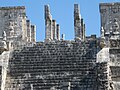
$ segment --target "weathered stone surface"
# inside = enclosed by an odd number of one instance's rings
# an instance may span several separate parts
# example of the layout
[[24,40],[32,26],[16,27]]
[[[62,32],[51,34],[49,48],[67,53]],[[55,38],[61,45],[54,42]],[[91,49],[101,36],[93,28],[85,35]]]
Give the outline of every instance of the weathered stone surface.
[[52,28],[53,36],[53,40],[57,40],[57,33],[56,29],[57,29],[56,25],[56,21],[54,20],[52,20]]
[[[32,28],[34,27],[31,27],[31,23],[30,20],[28,20],[26,21],[27,25],[27,34],[28,40],[26,41],[31,42],[31,37],[33,34],[34,39],[36,37],[34,37],[36,32],[33,33],[33,32],[31,32],[31,28]],[[35,31],[33,29],[32,30]],[[32,33],[32,35],[30,34]]]
[[80,40],[84,41],[85,39],[85,25],[82,18],[81,18],[79,6],[78,4],[74,4],[74,26],[75,36],[75,40]]
[[110,61],[109,48],[103,48],[102,50],[97,53],[97,60],[95,61],[100,62],[109,62]]
[[56,25],[56,20],[53,20],[52,18],[52,14],[51,16],[49,5],[45,5],[45,41],[51,41],[60,40],[60,35],[59,37],[60,32],[59,34],[60,31],[59,26]]
[[[5,49],[7,48],[9,50],[17,48],[22,45],[26,43],[27,43],[27,39],[29,42],[31,37],[30,35],[31,33],[30,28],[32,27],[28,28],[29,26],[27,21],[26,23],[26,14],[25,7],[23,6],[18,6],[16,7],[0,7],[0,24],[1,22],[0,27],[0,45],[1,43],[0,47],[3,47],[3,50],[5,47]],[[35,38],[36,38],[35,32],[31,34],[33,35],[32,40],[31,42],[35,42]],[[35,28],[32,30],[35,31]],[[27,34],[30,33],[29,35]],[[3,34],[4,32],[4,36]]]
[[65,40],[65,36],[63,33],[60,41],[60,28],[58,24],[52,18],[49,7],[48,5],[45,5],[45,23],[46,33],[45,31],[46,36],[44,42],[36,42],[36,27],[30,23],[30,22],[26,17],[25,11],[25,7],[0,7],[0,26],[2,34],[0,34],[0,74],[0,80],[1,90],[119,90],[120,88],[120,59],[119,61],[120,55],[120,38],[119,31],[120,33],[119,26],[119,11],[120,3],[114,3],[110,4],[106,3],[104,4],[100,4],[101,22],[101,37],[97,39],[96,35],[85,36],[85,25],[80,15],[79,7],[78,3],[74,5],[74,20],[75,40]]
[[50,10],[49,5],[45,5],[45,33],[46,31],[45,35],[45,39],[48,40],[52,40],[53,38],[52,25],[52,17],[50,13]]
[[[120,3],[101,3],[100,5],[101,21],[101,27],[103,27],[103,29],[101,29],[101,40],[105,42],[105,47],[108,47],[109,49],[109,54],[108,52],[107,57],[109,58],[109,61],[108,61],[111,71],[112,86],[112,90],[119,90],[120,88],[120,79],[119,75],[120,67],[120,59],[119,61],[120,57],[119,58],[120,54],[120,47],[119,49],[120,45],[119,46],[120,42],[120,27],[119,29],[120,23],[120,15],[119,17],[120,13],[119,11],[120,9]],[[107,58],[106,60],[102,59],[103,60],[105,61],[108,60]],[[103,31],[104,28],[104,33]],[[105,56],[106,58],[106,55]]]
[[[1,7],[0,10],[0,22],[1,20],[0,24],[1,22],[0,27],[1,32],[6,31],[7,38],[8,37],[20,36],[21,34],[22,38],[25,39],[26,37],[26,25],[25,27],[26,23],[26,16],[25,7]],[[2,38],[2,32],[0,35]],[[22,34],[23,31],[23,34],[22,36],[21,33]]]
[[119,13],[120,9],[120,3],[101,3],[100,6],[101,21],[101,27],[103,27],[105,31],[106,32],[104,32],[106,37],[110,36],[112,40],[113,39],[120,39],[120,27],[119,29],[120,23],[120,11]]
[[[87,47],[86,45],[88,44],[71,41],[62,41],[58,42],[54,42],[44,43],[46,42],[37,43],[35,46],[31,47],[26,47],[21,50],[14,51],[13,54],[12,58],[10,59],[8,72],[6,81],[10,81],[8,82],[6,82],[6,90],[9,88],[10,89],[12,89],[14,85],[14,89],[19,89],[26,90],[31,89],[31,85],[33,85],[33,90],[49,90],[54,87],[57,90],[59,89],[64,90],[64,88],[66,88],[65,90],[69,88],[73,90],[82,90],[84,89],[93,90],[98,87],[97,86],[96,84],[97,74],[95,71],[98,69],[94,68],[98,66],[97,65],[93,54],[96,54],[96,52],[94,52],[94,44],[92,47],[89,43]],[[103,73],[101,72],[100,72],[101,74]],[[96,87],[93,86],[96,85]],[[70,82],[70,87],[69,85]],[[91,46],[91,50],[90,48]]]
[[60,27],[58,23],[56,26],[57,30],[56,28],[57,36],[57,40],[60,40]]
[[1,84],[0,82],[1,86],[1,89],[0,90],[5,90],[6,81],[7,71],[9,60],[9,59],[11,55],[10,53],[12,52],[9,51],[4,51],[0,56],[0,67],[2,67],[1,70]]
[[35,25],[31,25],[31,42],[36,42],[36,26]]

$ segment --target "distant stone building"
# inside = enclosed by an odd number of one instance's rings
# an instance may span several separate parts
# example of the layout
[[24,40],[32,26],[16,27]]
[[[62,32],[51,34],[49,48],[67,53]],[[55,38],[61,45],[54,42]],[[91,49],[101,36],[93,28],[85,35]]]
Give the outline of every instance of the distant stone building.
[[119,90],[120,88],[120,59],[119,61],[120,55],[120,27],[119,29],[120,23],[120,17],[119,15],[120,3],[100,3],[101,27],[101,37],[95,37],[97,35],[85,36],[85,24],[82,17],[81,19],[79,5],[74,3],[74,29],[75,35],[74,40],[65,40],[65,36],[63,33],[60,39],[60,25],[56,23],[56,20],[52,19],[52,14],[51,16],[49,5],[45,5],[45,42],[36,42],[36,26],[31,24],[31,21],[27,17],[25,11],[25,6],[9,7],[1,7],[0,10],[0,59],[0,80],[1,90]]

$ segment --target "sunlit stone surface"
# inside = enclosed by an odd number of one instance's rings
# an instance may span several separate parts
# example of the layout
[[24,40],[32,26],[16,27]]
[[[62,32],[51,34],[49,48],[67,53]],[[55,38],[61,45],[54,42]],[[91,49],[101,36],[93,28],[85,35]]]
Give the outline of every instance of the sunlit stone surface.
[[49,5],[45,5],[45,40],[42,42],[36,42],[36,26],[32,24],[30,20],[27,18],[24,6],[10,7],[0,7],[0,80],[1,90],[120,90],[120,27],[120,15],[119,11],[120,7],[120,3],[100,3],[101,27],[101,37],[95,37],[97,35],[85,36],[85,24],[81,16],[80,12],[80,8],[78,4],[74,4],[74,31],[75,33],[74,40],[65,40],[65,37],[64,33],[60,39],[60,25],[53,19],[51,14]]

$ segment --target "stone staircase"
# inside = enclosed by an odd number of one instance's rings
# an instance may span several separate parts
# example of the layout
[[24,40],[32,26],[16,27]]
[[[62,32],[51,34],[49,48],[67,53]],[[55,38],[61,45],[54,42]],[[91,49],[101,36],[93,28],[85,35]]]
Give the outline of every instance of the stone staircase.
[[[14,50],[12,58],[9,60],[9,64],[7,73],[6,84],[5,90],[97,90],[98,87],[99,89],[99,85],[96,85],[96,83],[98,79],[98,73],[101,74],[105,75],[107,74],[103,74],[103,71],[106,72],[107,67],[104,71],[104,68],[102,72],[95,73],[99,70],[95,68],[101,65],[101,64],[96,65],[96,60],[95,56],[97,52],[95,51],[95,47],[96,48],[94,44],[93,45],[85,43],[70,41],[60,41],[58,42],[41,42],[37,43],[32,47],[25,47],[21,50]],[[108,88],[109,87],[104,87],[98,90],[107,90],[104,88]],[[105,65],[101,67],[106,67]]]

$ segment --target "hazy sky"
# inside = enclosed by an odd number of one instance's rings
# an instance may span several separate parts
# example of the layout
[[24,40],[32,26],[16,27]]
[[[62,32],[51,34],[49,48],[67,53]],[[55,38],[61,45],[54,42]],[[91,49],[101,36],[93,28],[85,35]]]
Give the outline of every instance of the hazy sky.
[[51,12],[53,19],[55,19],[60,26],[61,32],[60,30],[61,35],[63,33],[65,34],[65,38],[70,40],[74,38],[74,16],[73,18],[74,13],[73,12],[74,8],[74,4],[76,3],[80,5],[80,11],[81,15],[83,18],[86,25],[86,35],[97,34],[97,36],[100,36],[100,18],[99,7],[99,3],[108,2],[120,2],[120,0],[0,0],[0,6],[26,6],[26,12],[29,20],[30,19],[33,25],[34,23],[37,27],[36,36],[37,34],[37,41],[43,41],[45,37],[45,31],[44,14],[44,5],[49,4]]

